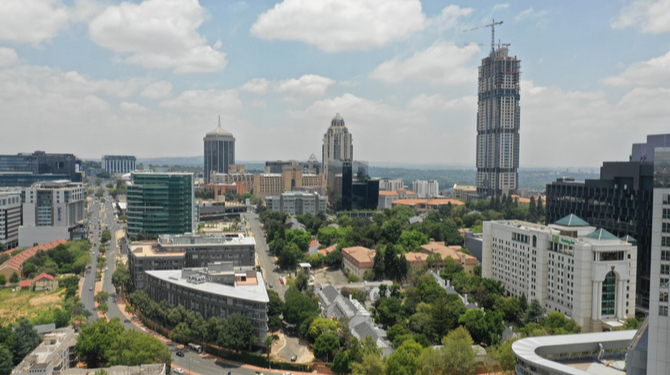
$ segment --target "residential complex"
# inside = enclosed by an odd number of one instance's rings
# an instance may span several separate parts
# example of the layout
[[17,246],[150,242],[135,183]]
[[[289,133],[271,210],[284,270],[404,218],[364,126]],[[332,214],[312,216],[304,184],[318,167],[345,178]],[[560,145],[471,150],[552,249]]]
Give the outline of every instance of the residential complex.
[[50,332],[44,335],[42,342],[16,366],[12,372],[12,375],[50,375],[64,371],[76,367],[79,359],[74,349],[79,335],[72,327],[65,327]]
[[215,129],[207,133],[204,139],[204,178],[205,184],[210,184],[212,173],[229,173],[229,165],[235,165],[235,139],[231,133],[221,127],[221,122],[219,116],[219,126]]
[[438,181],[434,180],[417,180],[413,182],[413,190],[419,198],[433,198],[439,196],[439,185]]
[[82,182],[81,166],[83,162],[72,154],[49,154],[42,151],[36,151],[32,154],[24,153],[20,153],[16,155],[0,155],[0,186],[28,187],[39,181],[49,181],[66,179],[75,182]]
[[171,306],[182,305],[188,309],[200,313],[206,321],[212,317],[226,318],[234,314],[246,315],[253,324],[258,341],[262,341],[268,333],[267,316],[269,298],[262,274],[254,269],[245,269],[234,267],[233,262],[214,262],[200,268],[186,268],[182,270],[162,270],[146,271],[149,297],[156,301],[166,300]]
[[399,179],[380,178],[379,180],[380,188],[379,186],[380,191],[394,191],[400,189],[405,189],[405,185],[403,181]]
[[331,124],[324,136],[322,150],[322,161],[323,167],[326,172],[326,177],[328,177],[329,172],[329,165],[331,161],[338,161],[353,160],[353,149],[352,136],[349,132],[342,117],[337,113],[335,117],[331,120]]
[[227,185],[240,183],[243,184],[245,192],[253,193],[254,181],[254,174],[250,173],[215,173],[211,175],[210,184],[227,184]]
[[15,273],[20,276],[28,276],[23,274],[23,266],[26,261],[36,255],[38,251],[47,251],[67,242],[64,238],[59,240],[31,247],[23,251],[12,257],[0,266],[0,274],[4,275],[6,280],[9,280],[11,276]]
[[520,106],[520,61],[515,57],[510,57],[508,47],[502,47],[494,51],[487,57],[482,60],[482,64],[479,69],[476,155],[476,164],[477,168],[476,179],[477,193],[483,196],[508,195],[516,190],[518,186],[519,148]]
[[0,191],[0,243],[4,244],[8,250],[17,247],[19,242],[19,228],[22,223],[22,214],[21,195],[20,191]]
[[[453,259],[457,263],[462,265],[465,272],[473,276],[475,267],[480,264],[476,257],[466,254],[461,251],[461,246],[456,245],[450,246],[445,245],[444,242],[436,242],[431,239],[430,243],[421,246],[421,252],[428,255],[438,253],[441,259],[445,260],[449,257]],[[424,265],[426,262],[426,257],[417,260],[415,255],[411,258],[417,263],[414,265]],[[414,253],[409,253],[406,255],[413,254]],[[411,262],[410,258],[407,259]]]
[[392,207],[401,206],[405,206],[409,207],[413,209],[418,213],[424,213],[429,211],[438,210],[440,206],[445,205],[449,205],[453,206],[464,205],[465,203],[459,200],[453,199],[399,199],[392,202]]
[[582,218],[591,225],[604,229],[620,238],[629,235],[637,240],[637,293],[636,308],[642,312],[647,312],[650,300],[651,240],[653,193],[653,166],[651,162],[604,162],[600,170],[600,179],[578,182],[571,178],[560,178],[546,187],[546,223],[552,223],[570,214],[574,214]]
[[325,175],[321,174],[304,173],[303,167],[299,166],[283,166],[282,173],[266,173],[253,175],[253,184],[252,193],[257,196],[264,198],[271,195],[274,196],[300,188],[311,188],[323,190],[326,185]]
[[229,262],[235,267],[255,267],[255,251],[256,243],[254,237],[248,237],[238,234],[218,234],[198,235],[186,234],[184,235],[160,235],[157,241],[134,242],[131,246],[128,258],[128,266],[130,274],[136,289],[147,289],[145,272],[151,270],[179,270],[185,267],[206,267],[209,263],[225,261]]
[[373,266],[374,258],[376,254],[375,250],[374,250],[359,246],[354,247],[343,248],[341,252],[342,256],[342,269],[347,271],[347,273],[356,275],[359,279],[363,279],[365,271],[372,270]]
[[84,222],[86,218],[86,214],[84,205],[86,193],[82,183],[60,180],[35,184],[29,188],[24,189],[22,193],[22,203],[23,223],[19,229],[19,246],[25,248],[30,247],[35,243],[41,244],[62,239],[76,239],[84,235]]
[[153,173],[131,172],[131,180],[127,189],[127,199],[128,235],[134,235],[144,232],[152,234],[180,234],[197,231],[198,215],[194,195],[194,177],[192,173]]
[[266,196],[266,205],[268,210],[291,214],[292,215],[301,215],[310,214],[314,215],[320,212],[326,212],[326,197],[316,193],[294,192],[287,192],[277,196]]
[[472,202],[478,198],[477,191],[477,186],[459,185],[455,185],[453,192],[452,198],[462,200],[466,202]]
[[392,203],[397,200],[402,199],[412,199],[416,198],[416,194],[414,192],[401,188],[391,191],[382,190],[381,186],[382,180],[380,180],[380,188],[379,195],[378,208],[382,210],[386,209],[390,209],[393,207]]
[[635,246],[620,239],[603,229],[597,229],[573,214],[547,226],[514,220],[490,221],[484,222],[482,276],[500,281],[505,285],[508,294],[518,298],[525,295],[529,302],[533,299],[539,300],[548,312],[558,311],[572,318],[586,331],[600,331],[621,325],[617,320],[635,316],[636,262],[637,251]]
[[135,170],[136,164],[136,160],[135,156],[106,155],[102,156],[102,169],[107,172],[111,174],[124,174],[129,173]]

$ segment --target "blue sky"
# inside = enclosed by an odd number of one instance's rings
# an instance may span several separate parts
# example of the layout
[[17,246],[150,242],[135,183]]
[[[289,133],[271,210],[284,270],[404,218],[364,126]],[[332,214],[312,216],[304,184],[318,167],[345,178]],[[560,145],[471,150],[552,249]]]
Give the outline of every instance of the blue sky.
[[334,114],[339,111],[353,135],[355,159],[384,162],[474,166],[477,68],[490,49],[491,29],[462,31],[502,19],[504,24],[496,28],[496,42],[511,43],[510,52],[522,60],[521,129],[521,167],[564,167],[599,166],[603,160],[626,160],[633,142],[643,142],[647,134],[669,132],[670,104],[670,0],[517,2],[385,0],[335,0],[233,1],[157,0],[125,2],[101,0],[3,0],[0,4],[0,126],[2,153],[34,151],[71,152],[85,158],[98,158],[105,154],[130,154],[142,157],[201,155],[203,135],[215,127],[220,114],[223,127],[236,135],[237,160],[307,159],[312,152],[320,159],[322,138]]

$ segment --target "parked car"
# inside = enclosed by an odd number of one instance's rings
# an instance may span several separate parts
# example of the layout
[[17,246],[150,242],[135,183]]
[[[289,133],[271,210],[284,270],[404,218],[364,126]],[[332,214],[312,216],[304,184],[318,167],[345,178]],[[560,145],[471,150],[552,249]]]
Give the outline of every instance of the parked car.
[[181,351],[177,351],[175,354],[180,357],[184,357],[184,353]]
[[270,283],[269,286],[271,288],[273,288],[273,283]]
[[297,360],[297,356],[295,355],[294,354],[291,358],[291,361],[294,362]]
[[89,291],[92,291],[93,289],[92,285],[89,289]]
[[183,369],[179,368],[175,368],[174,367],[173,372],[177,374],[182,374],[184,373]]

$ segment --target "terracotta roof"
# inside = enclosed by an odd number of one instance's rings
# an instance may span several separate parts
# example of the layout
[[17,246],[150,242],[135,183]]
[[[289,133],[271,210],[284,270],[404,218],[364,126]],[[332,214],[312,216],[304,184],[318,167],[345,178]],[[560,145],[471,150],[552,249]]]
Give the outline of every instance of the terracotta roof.
[[45,273],[41,273],[41,274],[37,276],[32,280],[36,281],[40,280],[38,279],[46,278],[50,280],[54,280],[54,277],[50,275]]
[[374,258],[376,254],[375,250],[373,250],[359,246],[342,249],[342,256],[348,259],[354,263],[360,268],[372,268]]
[[459,200],[455,199],[402,199],[391,202],[393,204],[411,206],[419,205],[423,204],[424,205],[441,205],[450,203],[453,205],[464,205],[465,203]]
[[23,251],[19,254],[9,259],[3,266],[8,266],[19,272],[23,263],[27,260],[32,257],[40,250],[47,251],[67,242],[64,238],[60,240],[54,241],[40,245],[27,249]]
[[391,196],[393,195],[398,196],[398,193],[395,191],[388,191],[380,190],[379,193],[380,196]]
[[20,286],[23,287],[30,287],[31,285],[31,280],[24,280],[20,282]]
[[517,195],[512,195],[513,200],[514,199],[518,199],[518,202],[521,203],[530,203],[530,199],[528,198],[523,198]]
[[476,257],[466,254],[461,252],[461,246],[454,245],[450,246],[445,246],[443,242],[433,242],[428,244],[421,246],[421,251],[427,254],[435,253],[439,253],[442,258],[451,257],[459,263],[467,265],[475,265],[479,264],[479,263]]
[[314,246],[320,246],[320,242],[319,244],[318,240],[315,239],[311,241],[308,247],[308,248],[312,248]]

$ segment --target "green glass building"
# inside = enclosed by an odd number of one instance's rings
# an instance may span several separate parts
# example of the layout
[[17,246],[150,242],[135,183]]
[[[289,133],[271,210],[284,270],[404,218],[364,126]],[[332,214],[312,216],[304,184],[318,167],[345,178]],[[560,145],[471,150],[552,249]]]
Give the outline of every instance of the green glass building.
[[131,175],[131,184],[128,188],[127,199],[128,235],[134,235],[144,232],[152,234],[175,234],[194,233],[197,229],[198,220],[194,194],[194,177],[192,173],[133,173]]

